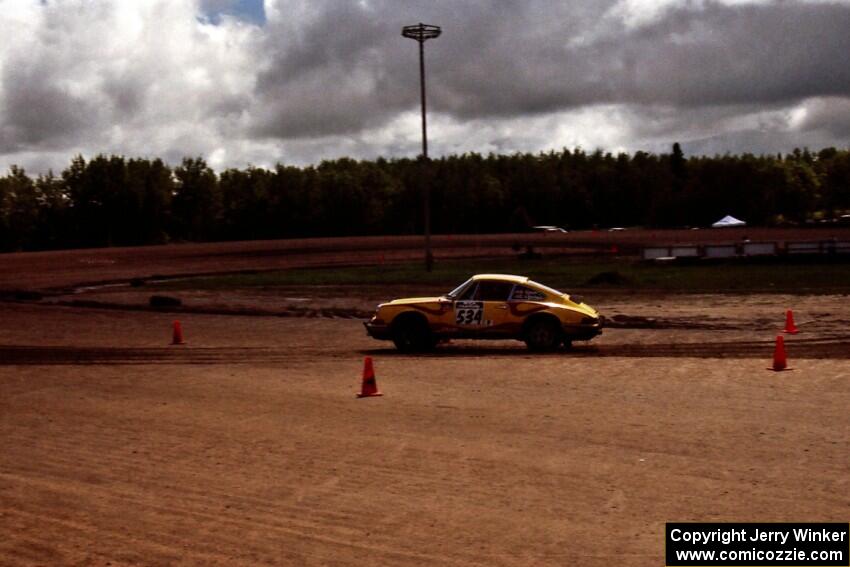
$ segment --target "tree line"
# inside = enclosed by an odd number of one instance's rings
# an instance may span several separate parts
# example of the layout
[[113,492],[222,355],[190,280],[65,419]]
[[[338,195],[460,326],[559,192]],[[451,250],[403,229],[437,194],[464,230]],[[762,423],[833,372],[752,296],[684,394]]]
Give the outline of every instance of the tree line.
[[424,187],[431,189],[433,233],[491,233],[524,231],[535,225],[555,225],[578,229],[601,226],[703,227],[729,213],[754,225],[803,222],[850,212],[850,150],[829,148],[816,152],[801,149],[785,155],[732,155],[685,157],[676,143],[669,154],[588,152],[578,149],[536,154],[486,155],[471,153],[430,160],[400,159],[364,161],[342,158],[303,168],[280,164],[272,169],[252,167],[215,172],[202,158],[187,158],[174,168],[160,160],[100,155],[88,160],[78,155],[59,176],[51,172],[33,177],[14,165],[0,180],[0,251],[154,244],[181,241],[243,240],[306,237],[421,233]]

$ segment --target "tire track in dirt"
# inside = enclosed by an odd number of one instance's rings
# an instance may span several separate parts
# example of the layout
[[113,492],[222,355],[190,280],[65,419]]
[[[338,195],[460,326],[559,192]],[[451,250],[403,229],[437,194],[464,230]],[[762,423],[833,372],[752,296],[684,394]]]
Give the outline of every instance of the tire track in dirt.
[[[770,339],[761,341],[735,341],[692,343],[615,344],[588,345],[586,349],[576,350],[575,354],[583,356],[657,358],[771,358],[776,341]],[[789,340],[785,344],[790,356],[799,359],[850,359],[850,337],[833,339]]]
[[[256,347],[192,348],[172,347],[150,348],[38,346],[22,345],[16,346],[0,346],[0,366],[31,365],[223,365],[267,364],[274,365],[349,357],[355,354],[397,356],[412,356],[387,348],[353,351],[341,350],[337,351],[316,347],[300,347],[296,349],[280,349]],[[666,358],[762,358],[771,356],[775,341],[769,340],[738,341],[643,343],[609,343],[580,345],[566,351],[532,355],[536,358],[557,356]],[[798,359],[850,359],[850,336],[836,336],[831,338],[801,339],[796,338],[786,341],[786,349]],[[530,356],[524,347],[487,347],[450,344],[438,347],[434,352],[420,354],[414,358],[503,356]]]
[[[126,431],[118,429],[105,431],[93,426],[79,432],[92,440],[88,450],[73,449],[56,440],[41,447],[47,456],[36,458],[43,464],[34,468],[20,468],[25,477],[45,475],[62,482],[75,478],[74,471],[98,470],[101,474],[98,478],[87,479],[84,475],[79,482],[96,482],[100,493],[109,493],[114,505],[175,518],[189,518],[192,522],[209,523],[214,520],[196,513],[198,509],[216,510],[219,502],[242,503],[243,513],[216,513],[215,518],[222,516],[221,527],[229,532],[239,532],[262,526],[281,529],[278,539],[285,536],[309,538],[314,533],[334,534],[334,538],[322,542],[335,546],[334,539],[344,540],[337,545],[343,545],[363,534],[349,532],[354,518],[363,516],[363,509],[345,504],[345,500],[335,501],[331,508],[345,514],[328,518],[316,517],[315,487],[321,485],[321,479],[307,472],[300,480],[302,485],[308,487],[301,506],[295,504],[272,506],[262,499],[240,496],[224,490],[192,490],[190,485],[178,491],[166,481],[144,482],[144,489],[160,495],[160,500],[186,503],[178,508],[187,510],[186,516],[169,512],[169,508],[152,508],[143,502],[135,502],[134,494],[123,489],[110,490],[113,484],[126,485],[129,479],[140,479],[138,465],[125,460],[115,449],[127,435]],[[488,490],[471,490],[451,475],[438,475],[444,464],[454,460],[453,453],[429,452],[423,469],[415,468],[404,474],[411,477],[414,494],[440,493],[442,498],[459,504],[470,499],[482,502],[492,501],[495,493],[510,493],[511,486],[496,483]],[[381,492],[392,498],[403,498],[411,496],[402,489],[396,490],[397,478],[393,473],[392,463],[382,464],[350,458],[341,463],[337,459],[310,458],[315,468],[328,470],[333,466],[343,469],[351,486],[381,486]],[[194,467],[188,462],[185,467],[176,458],[180,446],[176,445],[170,448],[158,447],[158,457],[151,470],[167,464],[182,477],[189,478]],[[392,546],[392,539],[374,533],[370,538],[370,549],[377,551]],[[427,561],[439,564],[460,563],[461,558],[455,554],[451,558],[429,555]],[[401,528],[405,525],[403,517],[383,519]],[[469,564],[482,564],[481,556],[464,558]],[[281,518],[304,518],[311,520],[292,523],[289,519],[280,524]],[[412,561],[426,561],[422,553],[405,559]],[[402,460],[421,459],[414,452]],[[500,563],[494,558],[485,562],[492,565]],[[202,486],[212,486],[215,482],[202,482]],[[341,532],[334,524],[346,526]],[[169,542],[155,540],[164,545]],[[292,496],[282,499],[288,501]]]
[[[125,434],[122,430],[88,428],[85,432],[91,441],[86,448],[71,446],[52,439],[42,443],[35,464],[29,451],[16,460],[14,454],[8,455],[14,464],[1,474],[8,479],[12,474],[16,484],[56,491],[73,498],[91,496],[89,490],[92,484],[98,486],[94,510],[132,509],[138,514],[167,518],[167,525],[214,525],[216,543],[228,549],[250,549],[238,535],[259,528],[279,534],[274,540],[289,537],[335,546],[349,547],[383,555],[389,563],[394,558],[404,562],[425,562],[433,564],[483,564],[478,556],[463,558],[457,554],[450,556],[399,548],[397,540],[374,533],[365,543],[361,530],[352,528],[356,518],[364,513],[362,508],[334,503],[333,514],[316,514],[315,498],[309,498],[321,484],[320,479],[308,474],[301,479],[310,490],[302,505],[279,501],[273,506],[268,500],[237,495],[225,490],[195,489],[185,483],[179,489],[164,479],[145,480],[145,473],[150,474],[149,464],[169,466],[173,476],[188,478],[196,471],[197,463],[181,463],[169,456],[179,452],[179,446],[159,452],[156,464],[146,458],[128,462],[116,450]],[[347,462],[345,466],[349,482],[361,486],[371,483],[393,485],[393,475],[382,478],[374,473],[383,469]],[[102,526],[53,518],[59,532],[78,531],[86,539],[104,536]],[[155,549],[145,551],[156,557],[155,551],[180,553],[180,539],[156,531],[149,542]],[[50,513],[31,501],[27,506],[34,519]],[[159,498],[154,503],[144,498],[147,490],[157,494]],[[322,469],[340,465],[339,461],[328,458]],[[270,551],[262,546],[252,551],[258,554]],[[464,488],[459,485],[451,492],[460,494]],[[449,479],[442,479],[440,486],[446,489]],[[90,476],[84,471],[99,471],[98,476]],[[15,503],[10,501],[4,508],[15,509]],[[224,502],[230,503],[230,509],[221,508]],[[178,507],[164,502],[180,502]],[[144,533],[151,534],[152,524]],[[209,487],[215,483],[205,482],[204,486]],[[427,475],[418,475],[427,482]]]
[[0,365],[115,365],[181,364],[190,365],[287,363],[332,354],[321,348],[298,348],[296,353],[291,349],[274,349],[259,347],[147,347],[140,348],[108,347],[33,346],[29,345],[0,345]]
[[[132,565],[138,564],[165,565],[181,562],[201,564],[209,564],[229,560],[228,555],[200,551],[196,549],[187,550],[183,539],[173,535],[169,541],[161,537],[156,541],[152,540],[148,531],[143,539],[128,530],[109,529],[90,523],[57,517],[53,514],[42,511],[36,506],[14,506],[10,514],[26,521],[35,528],[27,531],[48,534],[52,531],[57,538],[68,539],[73,535],[76,541],[91,542],[85,547],[94,551],[84,552],[76,545],[74,553],[68,550],[56,551],[56,546],[45,545],[43,540],[29,539],[29,545],[22,549],[18,542],[5,552],[11,557],[23,559],[8,565],[63,564],[92,565],[95,557],[103,557],[104,564],[126,563]],[[122,549],[133,549],[132,555],[122,553]],[[110,542],[108,547],[95,542]],[[69,489],[68,485],[63,485],[63,489]],[[42,550],[42,554],[37,554],[37,550]]]
[[[253,545],[242,535],[258,528],[278,534],[272,541],[288,537],[340,547],[352,548],[383,555],[385,560],[424,561],[430,564],[452,564],[481,565],[486,563],[472,558],[461,559],[456,553],[450,556],[401,548],[389,538],[374,533],[364,541],[362,530],[344,524],[309,521],[305,519],[314,509],[311,505],[289,507],[288,513],[279,506],[269,506],[260,499],[249,499],[249,508],[243,511],[223,508],[214,504],[232,499],[232,494],[204,492],[203,496],[186,497],[185,490],[178,491],[169,486],[156,486],[161,499],[153,503],[136,490],[116,487],[114,483],[104,482],[98,492],[98,503],[106,509],[113,509],[117,506],[132,509],[137,516],[151,514],[160,518],[169,518],[168,526],[194,525],[209,526],[209,535],[215,537],[216,544],[230,550],[237,550],[256,556],[274,553],[267,545],[270,538],[264,538],[261,546]],[[19,484],[29,485],[31,489],[54,489],[61,485],[63,493],[85,497],[89,491],[67,481],[68,468],[60,467],[53,470],[49,467],[22,467],[15,481]],[[47,518],[63,532],[70,530],[90,536],[92,540],[103,537],[103,527],[81,521],[52,517],[30,504],[27,511],[18,514],[40,522]],[[152,548],[179,557],[183,541],[180,537],[158,530],[144,530],[146,544]],[[110,536],[116,539],[129,539],[118,530],[109,530]],[[173,498],[181,503],[180,507],[164,504]],[[216,555],[206,559],[220,560],[228,556]],[[264,505],[267,511],[258,510],[258,505]],[[29,559],[44,560],[39,555]],[[50,472],[55,472],[56,479],[51,478]],[[16,509],[7,503],[7,509]]]
[[[451,344],[438,347],[434,352],[418,355],[425,358],[453,357],[464,358],[474,358],[484,356],[525,357],[541,358],[554,357],[614,357],[637,358],[723,358],[746,359],[771,357],[776,342],[772,339],[753,341],[741,341],[735,340],[704,342],[632,343],[593,343],[575,346],[569,350],[542,354],[531,354],[522,346],[510,347],[487,347]],[[789,355],[799,359],[850,359],[850,336],[838,336],[830,338],[806,339],[790,339],[784,342]],[[395,357],[410,356],[389,348],[360,350],[361,354]]]
[[[89,451],[69,450],[66,445],[54,443],[43,443],[44,455],[39,458],[40,467],[17,466],[18,471],[26,471],[27,475],[43,476],[47,472],[54,473],[55,478],[62,479],[70,472],[87,470],[110,471],[106,477],[86,477],[85,482],[107,485],[126,482],[127,478],[139,478],[138,473],[141,469],[134,463],[128,464],[117,458],[117,452],[102,444],[92,444],[93,449]],[[483,501],[492,496],[491,490],[470,488],[451,476],[434,477],[442,467],[436,465],[450,463],[456,460],[452,454],[440,455],[431,451],[428,463],[422,463],[422,468],[406,473],[407,480],[424,493],[432,491],[438,486],[443,494],[467,498],[471,496]],[[323,459],[312,457],[315,465],[321,470],[329,470],[333,467],[345,470],[348,482],[357,485],[375,484],[385,487],[384,491],[392,492],[397,472],[386,464],[348,459],[342,462],[332,458]],[[241,496],[235,497],[231,492],[196,491],[188,487],[171,496],[200,503],[213,496],[219,501],[237,500],[253,509],[269,508],[263,499]],[[166,466],[181,473],[194,471],[194,467],[182,468],[176,466],[179,462],[166,451],[161,451],[153,464]],[[307,474],[301,476],[301,486],[320,486],[323,479]],[[344,513],[327,515],[328,520],[335,521],[352,518],[359,509],[351,508]],[[278,505],[275,510],[284,509],[304,517],[304,507],[296,505]],[[295,499],[313,495],[315,491],[311,489],[300,494],[297,487],[291,495]],[[174,456],[179,455],[179,447],[173,450]],[[149,457],[145,456],[146,464],[151,464]]]
[[[328,523],[336,524],[348,531],[359,508],[353,507],[343,512],[327,512],[300,505],[279,502],[272,505],[267,499],[242,495],[233,492],[208,488],[200,491],[187,486],[178,491],[160,482],[150,482],[157,485],[158,493],[164,493],[164,501],[176,498],[202,508],[221,508],[221,506],[210,506],[209,503],[228,503],[225,509],[234,509],[234,513],[240,509],[250,509],[252,514],[260,513],[269,517],[282,517],[281,512],[288,512],[294,517],[316,516],[329,522],[317,523],[300,521],[303,526],[325,529]],[[95,483],[105,486],[104,490],[121,499],[132,499],[138,490],[138,483],[130,484],[127,479],[139,479],[140,466],[122,465],[116,462],[113,455],[100,459],[92,457],[103,453],[96,452],[89,455],[57,456],[58,448],[49,450],[50,455],[39,459],[39,467],[18,466],[14,468],[22,479],[31,480],[41,478],[45,483],[52,479],[59,481],[69,478],[69,473],[86,469],[101,470],[107,464],[112,473],[104,477],[98,477],[96,481],[89,476],[87,484]],[[196,472],[196,467],[174,468],[174,462],[164,459],[157,464],[170,466],[170,470],[188,476]],[[308,474],[301,476],[304,486],[313,486],[310,481],[318,479]],[[297,490],[292,490],[290,498],[299,499]],[[220,512],[226,516],[228,512]]]

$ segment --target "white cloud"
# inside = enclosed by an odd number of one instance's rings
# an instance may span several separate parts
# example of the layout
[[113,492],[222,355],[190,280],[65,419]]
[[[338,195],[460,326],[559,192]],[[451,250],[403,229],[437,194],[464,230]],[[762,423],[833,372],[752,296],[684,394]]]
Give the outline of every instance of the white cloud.
[[16,162],[35,171],[64,168],[73,155],[105,153],[163,157],[173,163],[185,156],[204,155],[215,168],[274,165],[276,161],[305,164],[336,157],[416,156],[420,150],[418,71],[415,44],[400,37],[400,25],[424,21],[443,25],[444,35],[427,46],[431,155],[450,153],[536,151],[577,146],[610,150],[667,149],[674,140],[715,151],[772,148],[771,136],[793,147],[795,138],[816,145],[847,145],[850,75],[844,62],[850,43],[846,33],[850,2],[739,0],[530,0],[520,3],[388,0],[341,3],[331,0],[265,0],[264,26],[233,16],[205,17],[212,9],[227,13],[233,0],[0,0],[0,155],[0,169]]
[[251,45],[251,27],[229,18],[216,27],[198,20],[198,8],[193,1],[153,0],[122,2],[95,0],[50,3],[42,7],[36,2],[13,1],[0,3],[0,12],[12,15],[0,17],[0,30],[14,25],[18,33],[8,34],[2,48],[2,90],[0,96],[3,130],[0,149],[11,162],[15,155],[63,149],[68,153],[126,152],[156,155],[210,153],[227,141],[223,137],[239,132],[242,114],[250,103],[255,75]]

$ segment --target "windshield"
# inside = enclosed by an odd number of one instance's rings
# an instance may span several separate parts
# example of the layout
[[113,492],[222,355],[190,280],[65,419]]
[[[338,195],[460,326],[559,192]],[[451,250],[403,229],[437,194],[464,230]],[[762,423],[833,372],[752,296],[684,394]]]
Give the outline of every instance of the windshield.
[[472,281],[472,277],[447,294],[447,297],[452,298],[459,296],[463,291],[466,286]]

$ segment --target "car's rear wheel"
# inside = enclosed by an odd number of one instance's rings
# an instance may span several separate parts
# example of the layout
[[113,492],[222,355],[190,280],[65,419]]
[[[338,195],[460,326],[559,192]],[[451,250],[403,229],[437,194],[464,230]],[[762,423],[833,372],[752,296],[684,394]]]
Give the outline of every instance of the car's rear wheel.
[[419,317],[404,317],[395,323],[392,328],[392,339],[397,349],[403,352],[421,352],[430,350],[434,348],[437,342],[429,328],[426,322]]
[[541,352],[550,351],[558,347],[561,342],[561,332],[556,322],[548,318],[539,318],[530,322],[525,332],[524,340],[529,350]]

